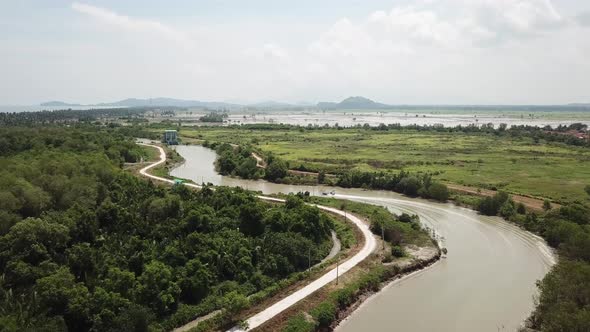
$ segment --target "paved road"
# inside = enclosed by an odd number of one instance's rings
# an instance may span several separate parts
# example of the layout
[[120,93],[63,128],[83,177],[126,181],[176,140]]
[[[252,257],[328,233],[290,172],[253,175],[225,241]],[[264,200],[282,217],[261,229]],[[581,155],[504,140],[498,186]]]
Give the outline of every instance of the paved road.
[[[337,275],[341,275],[345,273],[361,262],[371,254],[376,247],[376,241],[368,226],[359,218],[351,214],[335,208],[325,206],[317,205],[319,209],[339,215],[344,217],[357,226],[365,238],[365,242],[363,248],[356,254],[346,261],[339,264],[338,268],[334,268],[304,287],[298,290],[255,315],[246,320],[249,329],[245,330],[237,327],[231,329],[230,331],[237,332],[244,332],[256,328],[311,294],[336,279]],[[160,160],[141,169],[140,174],[152,179],[173,184],[173,180],[168,179],[149,174],[148,171],[153,168],[166,162],[166,154],[163,148],[150,144],[138,143],[140,144],[158,149],[160,153]],[[284,200],[272,197],[264,196],[256,196],[260,199],[273,202],[284,202]],[[184,183],[184,185],[195,188],[201,188],[201,186],[189,183]]]

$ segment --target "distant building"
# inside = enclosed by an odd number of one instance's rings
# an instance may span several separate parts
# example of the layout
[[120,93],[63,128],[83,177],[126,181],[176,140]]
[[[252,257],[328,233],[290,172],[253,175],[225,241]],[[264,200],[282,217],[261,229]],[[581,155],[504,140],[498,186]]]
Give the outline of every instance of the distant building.
[[163,135],[162,142],[167,144],[170,145],[177,145],[178,143],[178,138],[177,131],[175,130],[165,130],[164,134]]

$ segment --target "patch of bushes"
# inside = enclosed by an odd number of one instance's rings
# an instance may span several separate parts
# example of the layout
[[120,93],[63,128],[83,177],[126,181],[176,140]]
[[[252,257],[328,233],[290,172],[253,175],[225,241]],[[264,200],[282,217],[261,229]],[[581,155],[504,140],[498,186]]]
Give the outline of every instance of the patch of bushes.
[[336,185],[347,188],[363,188],[395,191],[412,197],[418,197],[429,198],[441,201],[446,201],[450,195],[446,185],[433,181],[430,174],[414,175],[404,171],[395,174],[383,172],[364,172],[356,170],[352,170],[343,173],[339,175]]
[[285,332],[311,332],[315,331],[316,327],[315,322],[307,320],[303,313],[300,313],[288,320],[286,327],[282,330]]
[[316,321],[319,327],[328,327],[335,320],[337,311],[336,307],[332,301],[325,301],[320,303],[317,307],[313,309],[311,313],[313,317]]
[[406,256],[405,255],[405,253],[402,247],[398,246],[393,246],[391,252],[393,256],[398,258]]

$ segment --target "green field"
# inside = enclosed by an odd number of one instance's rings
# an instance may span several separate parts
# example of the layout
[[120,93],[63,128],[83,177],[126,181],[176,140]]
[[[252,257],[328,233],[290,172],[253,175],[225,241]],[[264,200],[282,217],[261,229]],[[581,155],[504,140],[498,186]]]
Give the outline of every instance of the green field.
[[502,189],[512,193],[549,198],[559,202],[588,201],[589,197],[584,190],[584,186],[590,183],[590,149],[557,143],[535,142],[530,138],[516,138],[486,134],[446,133],[409,130],[379,131],[361,129],[283,130],[256,130],[218,127],[214,128],[182,129],[181,136],[217,142],[228,142],[238,144],[251,143],[263,152],[272,152],[290,163],[291,168],[301,165],[313,170],[334,173],[349,169],[370,170],[404,170],[418,172],[436,172],[435,178],[447,182],[477,187]]

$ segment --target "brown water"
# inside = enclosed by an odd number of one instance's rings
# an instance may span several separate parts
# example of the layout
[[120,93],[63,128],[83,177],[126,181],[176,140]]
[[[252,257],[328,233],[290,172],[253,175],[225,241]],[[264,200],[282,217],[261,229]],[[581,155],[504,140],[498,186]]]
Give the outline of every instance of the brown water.
[[186,159],[185,163],[171,172],[173,176],[191,179],[198,183],[210,182],[216,185],[237,186],[266,193],[309,191],[316,196],[335,189],[337,198],[344,198],[384,206],[397,213],[404,212],[418,214],[422,222],[435,230],[442,243],[449,250],[448,257],[429,268],[390,285],[367,301],[336,329],[341,332],[360,331],[514,331],[521,325],[533,308],[533,298],[536,294],[535,281],[542,278],[548,271],[554,260],[553,256],[543,240],[508,223],[499,218],[482,216],[470,209],[419,199],[410,199],[392,192],[320,187],[282,185],[259,181],[249,181],[221,176],[214,171],[215,152],[200,146],[178,146],[177,151]]

